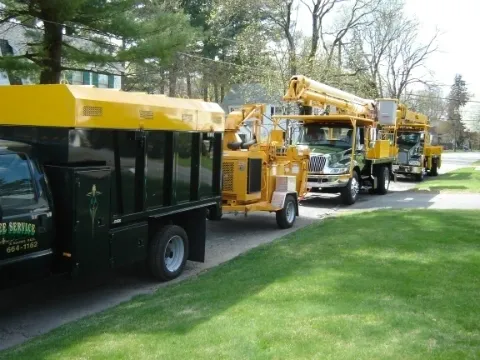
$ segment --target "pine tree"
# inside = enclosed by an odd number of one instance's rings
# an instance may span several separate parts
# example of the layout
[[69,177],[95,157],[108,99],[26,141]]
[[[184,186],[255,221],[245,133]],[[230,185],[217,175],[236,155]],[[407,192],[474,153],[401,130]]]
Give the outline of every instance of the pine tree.
[[463,141],[465,134],[465,126],[462,121],[462,117],[461,112],[462,108],[467,104],[470,98],[466,84],[461,75],[457,74],[454,79],[454,83],[451,87],[448,99],[448,106],[447,110],[448,120],[450,122],[453,135],[454,143],[454,151],[456,151],[459,142]]
[[[0,9],[0,23],[11,21],[30,27],[27,52],[13,56],[3,56],[0,60],[0,69],[14,71],[36,71],[40,73],[40,83],[44,84],[59,83],[62,70],[83,70],[88,65],[94,64],[96,68],[115,63],[142,62],[146,59],[159,58],[166,59],[173,55],[179,48],[184,48],[192,39],[193,33],[186,16],[182,13],[172,11],[161,2],[150,0],[2,0],[4,7]],[[112,73],[104,70],[103,73]]]

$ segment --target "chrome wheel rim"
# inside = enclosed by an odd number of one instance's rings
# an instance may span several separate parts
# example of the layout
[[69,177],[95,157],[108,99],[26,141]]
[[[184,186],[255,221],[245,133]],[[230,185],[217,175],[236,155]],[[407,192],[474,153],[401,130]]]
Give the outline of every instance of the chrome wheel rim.
[[165,265],[168,271],[173,272],[177,271],[180,268],[183,261],[185,250],[183,240],[180,236],[176,235],[170,238],[165,248],[164,257]]
[[288,223],[292,223],[294,221],[295,217],[295,210],[294,203],[290,201],[290,202],[287,203],[286,210],[286,216]]
[[359,191],[359,184],[356,178],[357,177],[352,177],[351,182],[351,186],[350,188],[352,197],[355,198],[357,195]]

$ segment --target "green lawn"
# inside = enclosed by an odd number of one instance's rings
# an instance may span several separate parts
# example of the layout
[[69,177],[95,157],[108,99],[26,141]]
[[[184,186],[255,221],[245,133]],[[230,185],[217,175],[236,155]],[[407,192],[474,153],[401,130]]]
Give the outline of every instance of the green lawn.
[[472,359],[480,357],[480,213],[472,211],[399,210],[370,212],[326,220],[292,234],[269,245],[263,246],[192,279],[160,289],[155,295],[143,296],[104,312],[65,326],[5,353],[0,353],[0,358],[47,359],[346,359]]
[[480,166],[480,161],[478,161],[470,166],[440,175],[436,178],[432,178],[423,183],[417,184],[416,190],[439,191],[444,192],[480,192],[480,170],[475,169]]

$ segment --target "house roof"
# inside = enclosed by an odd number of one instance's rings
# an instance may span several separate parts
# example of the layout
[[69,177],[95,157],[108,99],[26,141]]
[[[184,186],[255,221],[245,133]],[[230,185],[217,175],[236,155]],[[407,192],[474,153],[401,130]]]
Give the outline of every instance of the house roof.
[[227,107],[230,105],[241,105],[247,103],[266,103],[274,105],[281,105],[281,97],[282,95],[280,91],[276,94],[273,94],[266,89],[265,86],[259,83],[250,83],[248,84],[236,84],[232,85],[229,91],[225,96],[222,103],[222,106]]
[[[0,24],[0,39],[7,40],[9,44],[13,49],[14,55],[24,55],[28,49],[28,43],[30,40],[27,32],[36,32],[40,33],[37,29],[29,27],[23,24],[8,22]],[[99,71],[107,71],[115,74],[119,74],[125,71],[124,67],[119,63],[113,63],[102,66],[97,66],[94,64],[85,67],[85,71],[90,71],[94,72]],[[82,39],[65,35],[64,36],[64,40],[79,49],[86,48],[100,49],[97,44],[86,39]]]

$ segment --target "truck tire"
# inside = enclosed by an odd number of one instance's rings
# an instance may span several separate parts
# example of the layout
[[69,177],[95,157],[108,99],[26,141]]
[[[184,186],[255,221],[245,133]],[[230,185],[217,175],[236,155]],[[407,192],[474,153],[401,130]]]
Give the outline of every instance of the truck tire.
[[438,176],[438,165],[436,159],[433,159],[432,162],[432,168],[430,170],[429,175],[432,176]]
[[222,208],[216,205],[208,208],[207,209],[207,219],[211,221],[220,221],[223,215]]
[[161,281],[168,281],[177,277],[183,272],[188,256],[189,247],[187,234],[182,228],[176,225],[167,225],[159,230],[152,239],[149,244],[148,255],[147,261],[150,272],[155,278]]
[[350,179],[345,187],[341,188],[340,192],[341,196],[341,202],[345,205],[351,205],[355,203],[357,199],[360,188],[359,177],[358,173],[355,171],[353,171],[353,175]]
[[292,195],[287,195],[285,199],[284,205],[283,209],[276,212],[276,220],[277,224],[280,229],[287,229],[292,227],[296,219],[296,198]]
[[380,195],[384,195],[388,193],[389,186],[390,184],[390,171],[388,166],[381,166],[377,168],[377,186],[376,193]]
[[422,182],[424,179],[424,175],[423,170],[421,174],[416,174],[414,175],[415,179],[415,181],[420,182]]

